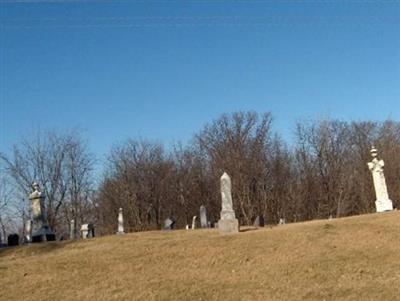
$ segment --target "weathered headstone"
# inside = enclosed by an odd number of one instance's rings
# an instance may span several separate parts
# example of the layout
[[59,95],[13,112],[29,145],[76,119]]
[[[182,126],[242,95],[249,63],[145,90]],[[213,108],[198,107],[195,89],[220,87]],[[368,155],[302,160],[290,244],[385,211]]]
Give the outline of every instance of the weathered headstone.
[[371,162],[368,162],[368,166],[372,174],[376,197],[375,206],[376,204],[376,211],[379,212],[389,211],[393,210],[393,206],[392,202],[389,198],[386,184],[383,170],[384,162],[383,160],[379,160],[377,157],[378,152],[376,148],[373,147],[371,150],[371,154],[373,158]]
[[32,241],[32,222],[33,224],[32,220],[27,220],[25,223],[25,235],[24,239],[25,243],[31,243]]
[[208,228],[207,213],[206,207],[203,205],[201,205],[199,210],[200,212],[200,220],[201,228]]
[[76,228],[75,221],[73,218],[70,222],[70,240],[74,240],[75,238],[75,234],[76,230],[75,230]]
[[119,208],[118,219],[118,230],[117,234],[125,234],[124,230],[123,213],[123,209],[121,208]]
[[264,227],[265,225],[264,216],[262,215],[258,215],[255,220],[253,226],[256,227]]
[[32,227],[32,242],[34,243],[38,242],[51,241],[55,241],[55,234],[51,230],[49,226],[47,225],[45,215],[45,202],[44,204],[45,197],[39,189],[39,185],[36,183],[32,183],[33,192],[28,196],[31,201],[33,226]]
[[192,221],[192,226],[191,228],[193,231],[196,227],[196,220],[197,216],[193,216]]
[[231,190],[231,180],[228,174],[224,173],[221,177],[220,181],[221,183],[221,192],[222,204],[221,217],[218,223],[218,229],[220,234],[233,234],[239,232],[239,226],[238,221],[235,216],[235,213],[233,209],[233,204]]
[[172,230],[175,223],[175,220],[172,218],[167,218],[166,220],[165,218],[164,225],[164,230]]
[[91,238],[95,237],[95,228],[94,224],[90,223],[86,224],[82,224],[81,227],[81,237],[84,239]]
[[19,235],[17,234],[10,234],[9,236],[8,234],[7,242],[8,246],[18,246],[19,244]]

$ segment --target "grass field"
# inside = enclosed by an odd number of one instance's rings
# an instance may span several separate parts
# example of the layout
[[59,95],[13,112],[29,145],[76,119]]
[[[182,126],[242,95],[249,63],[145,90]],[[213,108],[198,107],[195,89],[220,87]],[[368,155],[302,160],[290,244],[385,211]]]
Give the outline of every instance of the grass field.
[[134,233],[121,236],[116,235],[75,242],[59,242],[5,249],[0,250],[0,300],[223,300],[400,300],[400,212],[382,213],[339,219],[314,221],[260,229],[247,228],[237,235],[221,237],[216,230],[200,230],[190,231],[182,230]]

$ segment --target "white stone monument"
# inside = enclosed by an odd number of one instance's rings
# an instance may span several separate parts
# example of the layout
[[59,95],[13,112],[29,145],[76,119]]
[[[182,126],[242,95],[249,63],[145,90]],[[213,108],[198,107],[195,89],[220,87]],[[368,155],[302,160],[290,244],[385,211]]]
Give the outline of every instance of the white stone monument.
[[206,207],[203,205],[201,205],[199,210],[200,212],[200,220],[201,228],[208,228],[207,214]]
[[220,181],[221,183],[221,192],[222,204],[221,217],[218,223],[218,229],[220,234],[233,234],[239,232],[239,226],[238,221],[235,216],[235,213],[233,209],[233,206],[231,190],[231,180],[228,174],[224,173],[221,177]]
[[123,209],[121,208],[119,208],[118,219],[118,230],[117,234],[125,234],[124,230],[123,213]]
[[376,199],[375,203],[377,212],[391,211],[393,208],[392,202],[389,198],[383,170],[384,161],[377,158],[377,153],[378,153],[377,149],[373,147],[371,150],[371,154],[373,158],[371,162],[368,162],[368,166],[371,171],[376,195]]
[[95,226],[91,223],[87,224],[82,224],[81,227],[81,237],[84,239],[91,238],[95,237]]
[[32,227],[32,242],[35,243],[35,242],[54,241],[55,239],[55,235],[48,226],[46,222],[45,211],[45,197],[39,189],[39,185],[35,181],[32,185],[33,192],[28,196],[31,201],[33,226]]
[[197,216],[193,216],[192,221],[192,228],[190,229],[194,230],[196,227],[196,220]]
[[75,221],[73,218],[70,222],[70,240],[74,240],[75,238]]
[[25,223],[25,243],[31,243],[32,241],[32,220],[27,220]]

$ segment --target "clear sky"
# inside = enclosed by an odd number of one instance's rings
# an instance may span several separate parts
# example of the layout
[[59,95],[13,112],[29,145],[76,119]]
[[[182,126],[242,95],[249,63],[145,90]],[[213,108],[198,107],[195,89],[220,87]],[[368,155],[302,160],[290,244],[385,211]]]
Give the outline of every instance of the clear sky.
[[34,127],[63,129],[74,127],[83,129],[91,150],[99,156],[105,155],[113,144],[129,137],[141,137],[169,144],[175,141],[186,141],[206,123],[223,113],[238,110],[272,111],[274,118],[274,128],[290,142],[295,122],[300,119],[331,117],[346,120],[369,120],[400,119],[400,1],[236,1],[209,0],[162,1],[28,0],[1,0],[1,34],[0,38],[1,64],[0,151],[7,151]]

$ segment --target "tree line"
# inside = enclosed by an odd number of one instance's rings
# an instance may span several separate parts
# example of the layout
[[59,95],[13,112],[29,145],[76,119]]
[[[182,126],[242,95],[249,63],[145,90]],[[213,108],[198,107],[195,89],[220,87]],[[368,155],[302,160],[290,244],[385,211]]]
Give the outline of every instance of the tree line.
[[[46,196],[47,217],[50,225],[59,235],[68,233],[69,221],[74,218],[78,225],[91,221],[95,223],[99,234],[110,234],[116,232],[116,219],[120,206],[124,209],[125,228],[129,231],[160,229],[167,217],[175,218],[178,228],[190,224],[193,216],[198,214],[200,205],[205,205],[211,222],[218,222],[221,203],[219,187],[219,178],[225,170],[232,177],[232,193],[236,215],[241,225],[251,225],[257,216],[263,215],[267,224],[275,224],[282,218],[289,222],[362,214],[375,211],[375,197],[371,174],[366,163],[371,161],[370,150],[373,144],[379,151],[379,156],[385,160],[385,174],[390,196],[396,208],[400,200],[400,122],[389,120],[382,122],[362,121],[350,122],[331,119],[298,122],[295,128],[293,141],[289,145],[272,128],[272,117],[270,113],[236,112],[231,114],[225,114],[205,125],[186,145],[176,144],[167,151],[162,144],[142,140],[130,139],[112,148],[103,167],[104,171],[97,183],[94,179],[94,166],[96,162],[79,132],[57,133],[42,133],[15,146],[10,156],[2,154],[0,158],[7,177],[12,180],[14,189],[26,198],[33,180],[39,182]],[[19,215],[23,218],[30,215],[28,203],[17,202]]]

